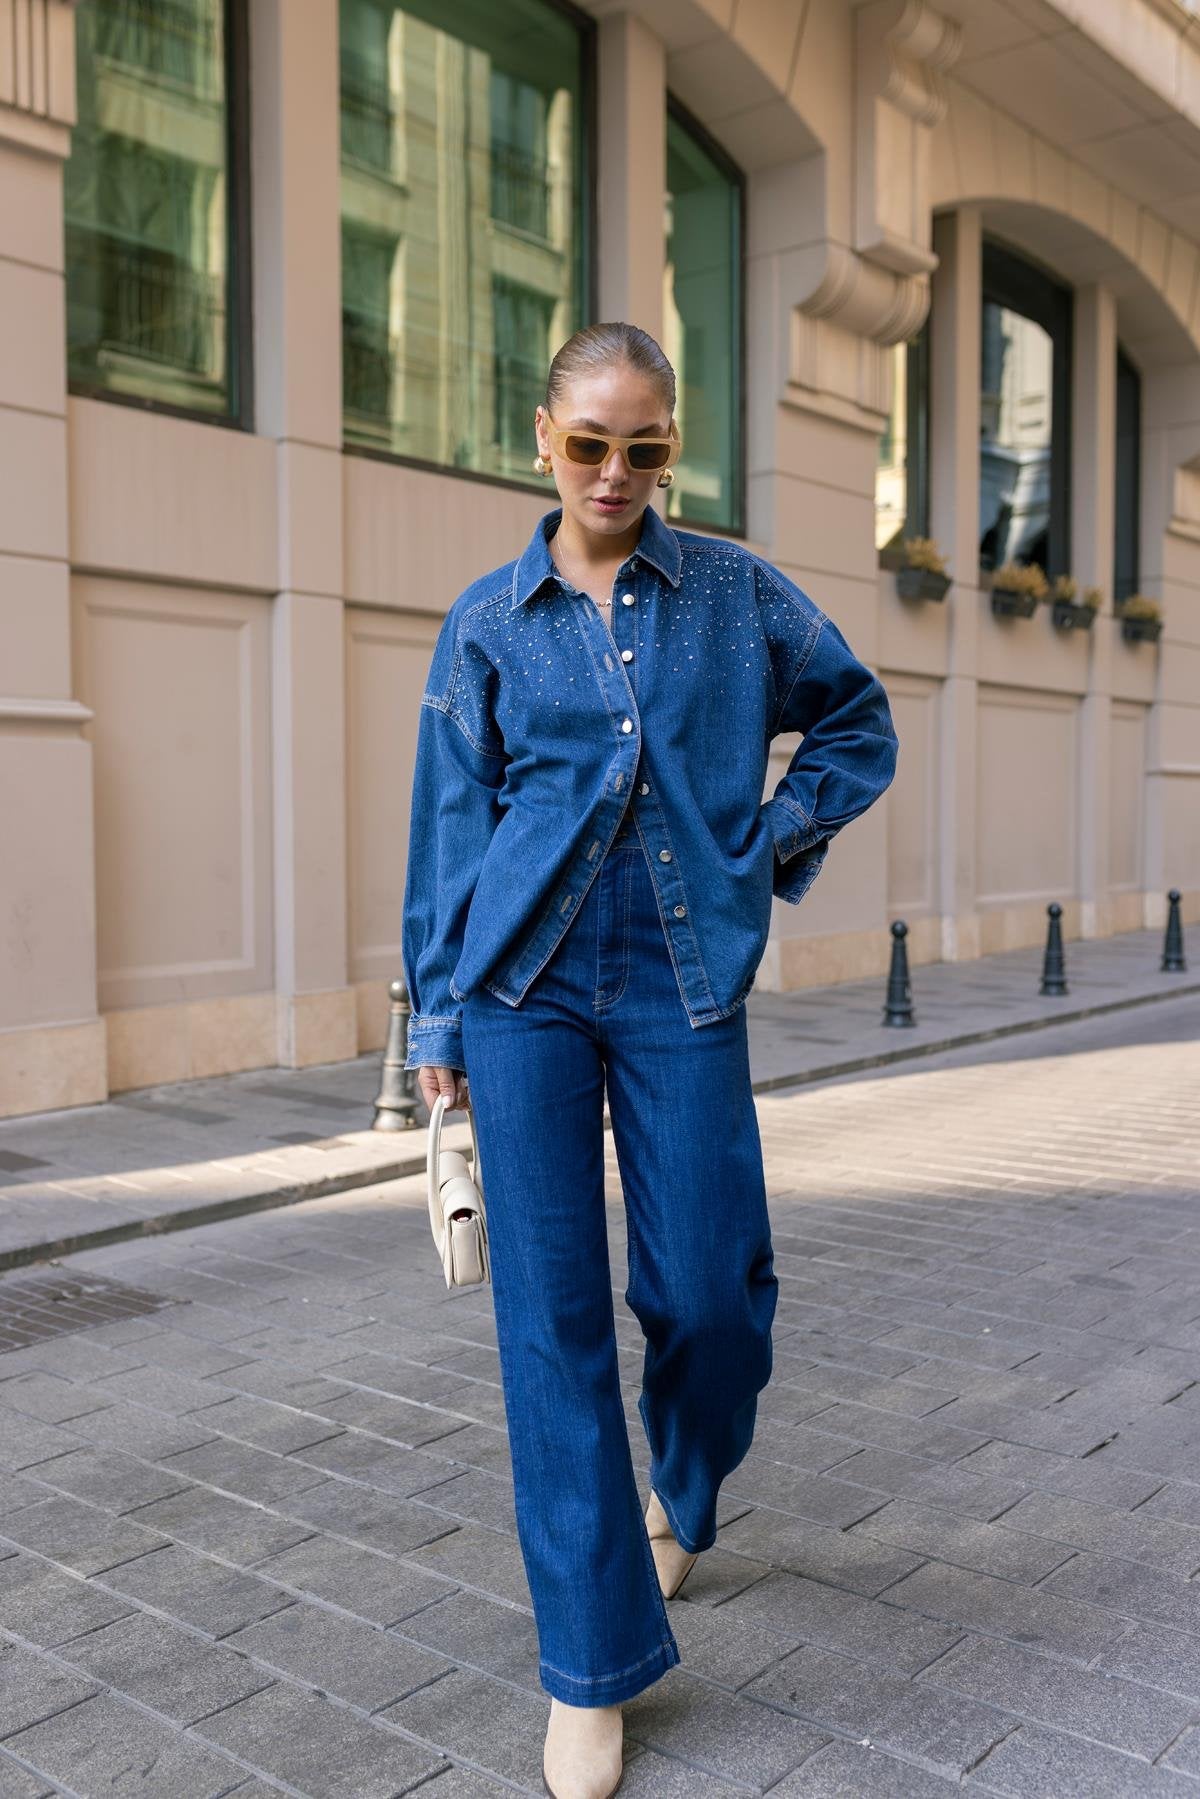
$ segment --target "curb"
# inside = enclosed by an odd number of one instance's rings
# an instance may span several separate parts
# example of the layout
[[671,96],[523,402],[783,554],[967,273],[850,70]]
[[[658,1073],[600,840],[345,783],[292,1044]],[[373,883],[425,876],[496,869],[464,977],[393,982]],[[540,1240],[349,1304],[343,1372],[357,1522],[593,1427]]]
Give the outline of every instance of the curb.
[[[426,1172],[425,1131],[405,1133],[420,1141],[420,1150],[390,1162],[347,1173],[265,1188],[262,1192],[209,1202],[146,1219],[0,1251],[0,1274],[35,1263],[53,1261],[81,1251],[197,1227]],[[757,1094],[816,1083],[987,1042],[1200,993],[1200,983],[1193,983],[1165,992],[1148,993],[976,1031],[945,1035],[937,1039],[833,1062],[791,1074],[766,1077],[752,1082],[752,1091]],[[603,1127],[611,1128],[606,1108]]]
[[929,1042],[829,1064],[794,1075],[770,1077],[752,1083],[755,1093],[777,1088],[809,1084],[903,1061],[912,1060],[1015,1035],[1021,1035],[1097,1016],[1200,994],[1200,983],[1192,983],[1167,992],[1143,994],[1120,1000],[1102,1002],[1049,1016],[1018,1021],[981,1030],[950,1035]]

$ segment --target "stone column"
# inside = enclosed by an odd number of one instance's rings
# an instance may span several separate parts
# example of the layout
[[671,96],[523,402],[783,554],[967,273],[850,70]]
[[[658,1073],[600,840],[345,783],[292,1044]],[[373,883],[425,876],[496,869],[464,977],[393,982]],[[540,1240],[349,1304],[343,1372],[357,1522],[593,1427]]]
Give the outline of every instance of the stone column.
[[1194,662],[1200,642],[1195,596],[1200,523],[1200,368],[1193,362],[1142,370],[1142,479],[1139,586],[1144,593],[1163,599],[1164,632],[1157,646],[1142,645],[1135,651],[1113,648],[1125,665],[1126,686],[1132,685],[1127,657],[1131,655],[1144,702],[1148,704],[1142,866],[1143,924],[1161,929],[1166,917],[1166,892],[1172,885],[1183,889],[1185,924],[1200,919],[1200,887],[1195,872],[1200,863],[1200,715]]
[[[778,163],[755,171],[750,209],[748,307],[755,387],[750,396],[750,535],[769,544],[772,557],[837,619],[865,664],[879,666],[883,644],[872,508],[879,435],[890,408],[895,345],[913,336],[926,316],[939,248],[931,242],[928,196],[932,130],[946,113],[947,76],[961,49],[961,26],[921,0],[872,0],[853,8],[853,84],[845,137],[791,165]],[[805,902],[801,920],[780,919],[783,935],[768,944],[763,983],[784,987],[885,971],[888,955],[887,802],[885,798],[838,851],[838,864]],[[973,900],[973,842],[962,842],[969,902]],[[964,716],[973,756],[973,689]],[[973,781],[957,804],[968,820]],[[812,483],[819,483],[820,504],[813,504]],[[817,939],[815,955],[803,940]]]
[[341,457],[340,178],[338,11],[336,0],[254,0],[251,8],[252,170],[255,317],[256,431],[277,441],[280,588],[273,606],[272,694],[276,977],[279,1060],[286,1067],[346,1059],[358,1053],[355,1002],[347,967],[346,749]]
[[[1095,285],[1075,290],[1072,387],[1072,570],[1081,590],[1093,585],[1111,597],[1114,567],[1114,506],[1116,402],[1116,302],[1110,289]],[[1112,651],[1112,631],[1097,617],[1089,633],[1087,689],[1081,705],[1079,757],[1079,867],[1080,935],[1085,938],[1108,935],[1112,929],[1108,902]]]
[[67,406],[62,171],[75,115],[73,14],[65,0],[0,0],[0,832],[0,1116],[97,1102],[107,1095],[105,1029],[97,1012],[91,744],[85,731],[91,714],[73,698],[68,527]]
[[940,261],[932,279],[930,470],[931,532],[946,552],[954,584],[949,594],[947,673],[941,696],[940,729],[938,893],[942,927],[942,955],[945,960],[970,959],[980,954],[979,920],[976,910],[976,810],[979,501],[978,496],[981,274],[981,223],[978,208],[966,207],[934,220],[934,247]]
[[666,73],[664,45],[638,17],[624,11],[599,20],[598,28],[597,114],[598,118],[598,319],[630,321],[662,341],[663,317]]

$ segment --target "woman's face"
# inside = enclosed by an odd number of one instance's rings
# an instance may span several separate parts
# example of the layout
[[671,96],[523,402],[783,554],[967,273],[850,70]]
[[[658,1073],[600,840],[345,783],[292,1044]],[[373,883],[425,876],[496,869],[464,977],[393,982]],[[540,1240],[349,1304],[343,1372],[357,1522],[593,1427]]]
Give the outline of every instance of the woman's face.
[[[615,447],[604,463],[594,466],[579,465],[552,451],[546,425],[548,416],[543,406],[538,406],[534,424],[540,453],[550,463],[564,511],[580,529],[600,538],[624,539],[641,518],[657,483],[659,471],[631,471],[621,451]],[[552,422],[557,426],[621,436],[668,436],[671,421],[666,402],[654,380],[620,362],[599,371],[571,379],[556,407]]]

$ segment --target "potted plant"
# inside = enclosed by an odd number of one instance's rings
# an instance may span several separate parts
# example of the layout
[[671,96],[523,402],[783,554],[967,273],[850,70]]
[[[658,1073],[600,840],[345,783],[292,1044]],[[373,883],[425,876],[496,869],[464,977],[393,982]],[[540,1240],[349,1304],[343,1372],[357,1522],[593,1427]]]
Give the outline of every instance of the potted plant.
[[1059,629],[1090,628],[1102,601],[1101,591],[1097,588],[1086,589],[1080,601],[1076,602],[1077,584],[1069,575],[1059,575],[1045,596],[1052,609],[1052,622]]
[[1117,602],[1115,610],[1121,621],[1122,638],[1129,643],[1140,640],[1154,641],[1159,638],[1162,628],[1161,605],[1156,599],[1140,594],[1133,594]]
[[896,572],[897,590],[901,597],[942,601],[952,582],[945,570],[945,558],[932,538],[912,537],[903,539],[901,547],[905,562]]
[[1038,603],[1046,594],[1048,585],[1044,571],[1037,563],[1021,564],[1009,562],[994,571],[991,589],[991,603],[993,612],[1000,616],[1031,617],[1035,611]]

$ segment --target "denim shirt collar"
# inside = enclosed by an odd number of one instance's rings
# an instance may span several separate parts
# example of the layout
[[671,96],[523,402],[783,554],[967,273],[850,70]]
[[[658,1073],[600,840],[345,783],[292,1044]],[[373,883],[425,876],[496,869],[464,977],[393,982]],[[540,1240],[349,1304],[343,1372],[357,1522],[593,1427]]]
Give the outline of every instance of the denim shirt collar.
[[[563,509],[559,506],[543,516],[536,526],[529,543],[515,566],[514,572],[511,610],[532,598],[548,579],[562,580],[549,552],[549,539],[561,521]],[[643,514],[642,530],[634,555],[652,566],[674,587],[679,587],[681,576],[682,552],[676,535],[662,520],[652,506],[648,505]]]

